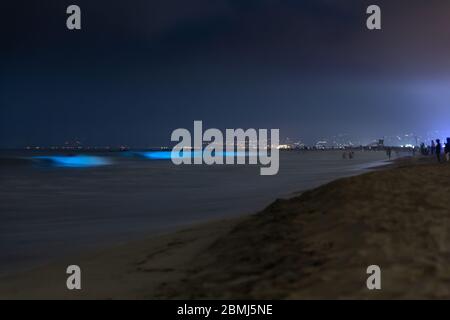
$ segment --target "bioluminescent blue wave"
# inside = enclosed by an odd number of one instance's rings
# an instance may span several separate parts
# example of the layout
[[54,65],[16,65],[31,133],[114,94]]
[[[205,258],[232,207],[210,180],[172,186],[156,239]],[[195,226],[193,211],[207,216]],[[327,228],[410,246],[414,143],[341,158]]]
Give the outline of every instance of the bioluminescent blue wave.
[[97,156],[76,155],[72,156],[36,156],[32,159],[40,160],[44,161],[52,166],[57,167],[82,168],[93,167],[107,165],[111,163],[109,160],[102,157]]
[[[147,159],[158,160],[170,160],[173,158],[181,159],[182,158],[194,158],[201,157],[203,152],[201,151],[192,151],[184,152],[182,151],[173,155],[171,151],[149,151],[147,152],[135,152],[136,155],[143,157]],[[217,152],[213,153],[213,156],[220,157],[232,157],[257,156],[257,152],[244,152],[239,151],[237,152]]]
[[168,160],[172,159],[171,152],[172,151],[150,151],[148,152],[136,152],[137,155],[148,159],[159,160]]

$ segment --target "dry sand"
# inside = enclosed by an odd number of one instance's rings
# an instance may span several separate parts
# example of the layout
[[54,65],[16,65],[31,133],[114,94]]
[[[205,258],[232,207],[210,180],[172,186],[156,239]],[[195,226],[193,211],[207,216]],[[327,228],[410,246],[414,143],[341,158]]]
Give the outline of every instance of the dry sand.
[[[170,234],[120,246],[68,261],[63,261],[28,272],[0,279],[0,298],[102,298],[148,299],[157,298],[222,298],[281,299],[362,298],[367,299],[390,298],[450,298],[450,164],[436,164],[427,158],[400,161],[394,166],[362,175],[338,180],[288,200],[278,200],[259,214],[232,220],[213,222]],[[66,279],[65,268],[70,264],[78,264],[82,269],[82,291],[68,291],[65,286]],[[380,265],[382,272],[382,290],[369,291],[366,286],[366,267],[373,264]]]

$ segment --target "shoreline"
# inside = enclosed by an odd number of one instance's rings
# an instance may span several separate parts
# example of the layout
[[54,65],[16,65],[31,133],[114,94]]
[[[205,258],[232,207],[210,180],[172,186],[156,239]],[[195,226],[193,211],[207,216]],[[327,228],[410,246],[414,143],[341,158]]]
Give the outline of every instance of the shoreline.
[[[364,292],[365,270],[356,271],[354,265],[348,265],[352,260],[351,252],[370,265],[368,250],[349,240],[349,233],[376,251],[374,257],[386,262],[386,253],[376,249],[371,242],[377,239],[383,242],[388,241],[379,235],[375,236],[367,231],[390,229],[389,210],[382,208],[375,208],[379,199],[357,203],[358,210],[349,210],[355,203],[363,199],[354,199],[354,193],[360,192],[361,185],[377,181],[377,175],[388,176],[387,185],[399,180],[395,176],[403,170],[414,171],[440,166],[444,171],[443,179],[448,176],[450,166],[433,164],[426,160],[400,159],[362,174],[336,180],[288,199],[277,200],[259,213],[193,225],[172,233],[154,236],[83,255],[76,259],[66,259],[29,271],[0,278],[0,299],[20,298],[99,299],[219,298],[282,299],[307,298],[344,298],[399,297],[405,294],[399,291],[385,290],[380,293]],[[83,291],[68,291],[65,287],[66,276],[65,269],[70,264],[79,264],[82,270]],[[322,286],[333,279],[341,283],[349,271],[354,269],[355,275],[349,275],[342,292]],[[370,220],[370,216],[376,216],[379,209],[385,214],[368,228],[357,217],[361,215]],[[328,270],[327,263],[336,264],[334,270]],[[335,257],[342,255],[338,263],[328,256]],[[438,291],[439,296],[447,297],[446,292]],[[336,215],[336,221],[327,217],[332,214]],[[397,214],[396,219],[403,220],[403,216]],[[388,232],[385,238],[396,236]],[[377,186],[384,192],[385,186]],[[425,292],[416,292],[421,297]],[[344,275],[337,277],[343,269]],[[392,246],[389,241],[384,245]],[[342,208],[336,207],[337,202]],[[446,234],[441,232],[440,237]]]
[[[0,257],[3,262],[0,268],[0,278],[21,271],[25,272],[61,259],[103,249],[128,242],[169,233],[201,223],[253,214],[263,210],[272,202],[278,198],[290,198],[308,189],[315,188],[338,178],[355,175],[370,170],[375,166],[385,163],[380,160],[385,154],[381,152],[358,153],[355,160],[341,160],[341,153],[327,154],[327,164],[323,166],[321,162],[309,173],[302,167],[310,162],[324,159],[315,155],[311,158],[292,153],[293,157],[285,158],[285,172],[273,179],[260,179],[243,171],[250,180],[239,182],[235,191],[231,180],[242,179],[235,168],[231,172],[233,179],[213,168],[212,175],[215,179],[224,179],[227,183],[219,188],[226,190],[225,194],[216,196],[207,186],[213,185],[204,179],[197,184],[204,188],[188,190],[186,195],[180,187],[164,195],[158,189],[162,182],[148,182],[152,179],[141,179],[142,187],[138,188],[130,187],[124,188],[127,196],[118,195],[121,200],[113,201],[119,206],[108,208],[109,199],[96,191],[105,187],[105,194],[109,192],[116,194],[115,181],[111,183],[99,183],[84,174],[80,179],[73,177],[67,182],[68,176],[62,174],[60,170],[52,170],[52,180],[47,185],[58,183],[62,186],[55,203],[50,193],[37,193],[32,189],[23,188],[20,194],[33,200],[28,205],[18,205],[13,195],[6,193],[3,206],[19,225],[10,222],[11,230],[17,229],[21,231],[5,235],[4,249]],[[13,188],[15,180],[30,183],[41,183],[39,179],[33,178],[29,180],[18,175],[17,179],[8,178],[2,181]],[[168,185],[185,184],[191,174],[185,174],[168,180]],[[37,225],[28,219],[32,210],[37,212],[36,217],[43,214],[44,220]],[[198,203],[188,200],[186,205],[177,205],[178,201],[172,200],[191,196],[200,199]],[[133,182],[133,177],[123,175],[113,179]],[[79,220],[77,211],[85,207],[87,211]],[[128,204],[126,200],[134,197],[130,190],[137,193],[136,200]],[[98,185],[99,189],[81,188],[85,185]],[[105,181],[116,172],[103,173]],[[38,177],[47,178],[39,170],[33,171]],[[61,213],[69,209],[68,215],[61,219]],[[106,223],[101,226],[94,219],[100,219]],[[91,199],[88,203],[79,196],[71,196],[80,194],[86,199]],[[82,225],[87,231],[79,230],[77,223]],[[82,240],[79,236],[79,231],[85,234]],[[46,188],[55,191],[59,192],[59,188]],[[48,207],[41,205],[46,202],[50,202]],[[91,204],[98,209],[89,209]],[[149,207],[152,203],[156,203],[155,207]],[[114,220],[124,220],[115,224]],[[144,191],[150,195],[143,196]],[[80,209],[72,211],[72,207]],[[135,223],[141,219],[142,223]],[[2,190],[10,190],[6,187]],[[66,206],[64,199],[68,201]]]

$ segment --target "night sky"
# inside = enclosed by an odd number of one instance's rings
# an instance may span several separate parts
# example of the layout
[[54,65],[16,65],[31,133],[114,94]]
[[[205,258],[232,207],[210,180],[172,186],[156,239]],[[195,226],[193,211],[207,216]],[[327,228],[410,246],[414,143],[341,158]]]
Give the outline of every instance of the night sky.
[[[46,0],[38,1],[6,0],[1,3],[0,84],[0,147],[22,147],[28,145],[61,145],[67,140],[80,139],[85,145],[125,145],[136,147],[169,145],[171,132],[178,127],[192,128],[193,120],[203,120],[205,127],[230,128],[279,128],[281,137],[312,143],[320,138],[345,133],[364,143],[385,136],[412,133],[423,136],[438,129],[440,137],[450,136],[450,0],[388,0],[384,1],[348,0],[97,0]],[[375,3],[382,8],[382,31],[369,31],[366,27],[366,7]],[[82,12],[82,31],[69,31],[66,27],[66,7],[71,4],[80,5]]]

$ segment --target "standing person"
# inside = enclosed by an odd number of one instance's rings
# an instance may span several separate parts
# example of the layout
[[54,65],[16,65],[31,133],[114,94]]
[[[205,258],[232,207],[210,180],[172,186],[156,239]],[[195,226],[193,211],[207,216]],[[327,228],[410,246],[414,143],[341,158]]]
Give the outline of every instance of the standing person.
[[391,148],[387,148],[386,153],[389,158],[390,161],[391,159],[391,157],[392,153]]
[[425,156],[426,154],[427,156],[429,152],[428,151],[428,147],[425,146],[425,143],[421,143],[420,147],[421,153],[421,154]]
[[439,162],[441,162],[441,156],[442,146],[440,142],[440,139],[436,139],[436,147],[435,145],[436,150],[435,150],[438,161]]
[[431,142],[431,155],[434,155],[436,148],[434,140]]
[[450,138],[448,137],[445,145],[445,149],[446,161],[449,162],[450,160]]

